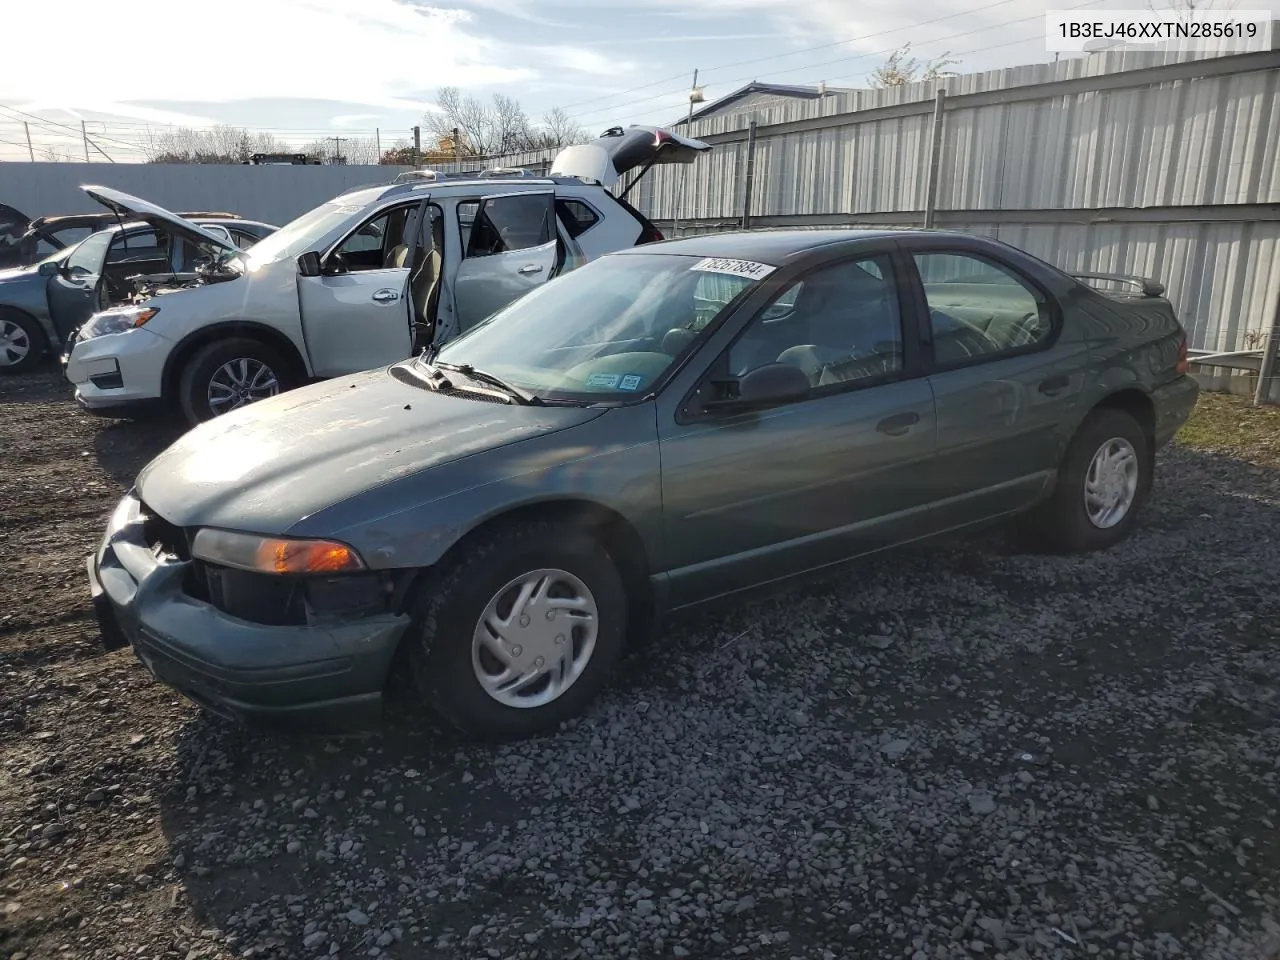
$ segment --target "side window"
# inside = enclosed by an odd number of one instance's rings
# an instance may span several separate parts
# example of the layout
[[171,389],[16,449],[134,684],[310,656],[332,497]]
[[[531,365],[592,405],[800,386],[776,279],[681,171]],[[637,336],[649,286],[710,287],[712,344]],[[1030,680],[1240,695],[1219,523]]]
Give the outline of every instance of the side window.
[[65,247],[73,245],[86,237],[93,231],[90,227],[84,226],[71,226],[55,230],[48,231],[53,237]]
[[65,262],[64,268],[68,274],[97,274],[102,268],[108,246],[113,237],[111,232],[99,232],[88,237],[78,245]]
[[133,261],[162,259],[168,256],[170,237],[166,234],[150,230],[130,231],[126,234],[114,234],[106,259],[106,263],[127,263]]
[[935,361],[942,366],[998,357],[1033,347],[1048,340],[1053,331],[1051,315],[1044,297],[1007,269],[987,260],[959,253],[916,253],[914,257],[929,308]]
[[888,255],[839,262],[815,270],[784,290],[757,315],[731,347],[728,358],[730,375],[738,377],[757,367],[776,362],[791,363],[806,371],[814,388],[882,379],[902,372],[903,350],[901,312]]
[[408,267],[409,246],[405,241],[406,222],[416,203],[386,210],[372,218],[347,237],[335,252],[335,259],[349,272]]
[[[460,224],[466,241],[465,256],[469,258],[521,250],[549,243],[553,238],[553,213],[549,195],[530,193],[487,198],[478,204],[473,201],[459,204],[458,209]],[[468,232],[466,221],[468,212],[473,221]]]
[[576,199],[557,199],[556,204],[557,212],[571,238],[575,238],[586,232],[600,220],[599,216],[586,202]]

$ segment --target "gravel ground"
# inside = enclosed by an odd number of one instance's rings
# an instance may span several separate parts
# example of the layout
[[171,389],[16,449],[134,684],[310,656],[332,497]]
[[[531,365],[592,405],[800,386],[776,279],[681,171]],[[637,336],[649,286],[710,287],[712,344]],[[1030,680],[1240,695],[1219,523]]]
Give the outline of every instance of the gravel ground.
[[0,958],[152,958],[297,957],[496,958],[679,957],[1280,958],[1280,812],[1280,630],[1280,468],[1178,447],[1162,455],[1155,495],[1139,532],[1125,547],[1089,558],[1051,559],[1015,554],[997,540],[899,556],[748,605],[672,625],[659,645],[632,655],[619,682],[590,715],[553,737],[493,749],[404,726],[363,738],[313,739],[254,736],[202,715],[146,676],[128,652],[98,653],[81,562],[137,468],[173,436],[155,425],[106,424],[79,415],[52,373],[0,381],[0,678]]

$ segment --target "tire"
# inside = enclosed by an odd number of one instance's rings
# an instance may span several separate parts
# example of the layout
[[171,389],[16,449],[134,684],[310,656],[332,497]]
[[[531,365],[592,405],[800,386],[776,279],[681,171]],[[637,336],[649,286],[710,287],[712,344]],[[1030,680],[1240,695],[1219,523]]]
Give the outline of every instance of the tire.
[[[183,415],[192,426],[229,411],[286,390],[291,387],[290,365],[280,351],[257,339],[245,337],[236,337],[213,342],[199,349],[186,363],[179,379],[179,399]],[[211,384],[216,375],[221,382],[227,382],[227,375],[238,376],[242,370],[252,383],[267,384],[257,393],[263,394],[217,408],[210,403]],[[234,366],[228,371],[222,368],[242,360],[239,371]],[[274,393],[269,388],[270,382],[275,384]]]
[[27,314],[16,310],[0,308],[0,374],[17,374],[26,372],[34,368],[41,362],[47,351],[46,339],[43,330],[37,321]]
[[[616,565],[602,546],[587,531],[563,522],[524,522],[477,535],[434,577],[415,613],[413,631],[407,638],[413,694],[466,736],[484,740],[516,739],[547,731],[582,712],[606,684],[624,648],[629,601]],[[549,577],[551,597],[570,591],[564,575],[586,588],[595,608],[594,644],[583,658],[592,631],[577,623],[562,635],[559,624],[539,631],[538,607],[525,622],[533,629],[525,631],[510,603],[497,603],[497,612],[512,617],[510,642],[493,641],[477,653],[482,618],[493,602],[519,594],[510,586],[527,578],[535,579],[538,572],[557,571]],[[523,672],[542,663],[533,657],[564,649],[581,657],[575,677],[551,700],[551,676],[506,696],[527,698],[519,707],[487,691],[480,681],[481,672],[495,677],[501,664],[489,650],[496,647],[524,655],[517,667]],[[563,624],[564,610],[546,611],[549,622],[553,611]],[[567,648],[556,637],[571,641]]]
[[[1149,494],[1153,477],[1154,457],[1150,438],[1133,416],[1121,410],[1102,408],[1091,413],[1074,436],[1060,465],[1054,491],[1050,498],[1023,518],[1018,525],[1019,540],[1026,546],[1046,553],[1084,553],[1110,548],[1128,537]],[[1095,521],[1086,502],[1086,485],[1090,480],[1095,456],[1100,455],[1105,446],[1113,454],[1131,452],[1135,472],[1131,494],[1125,481],[1117,480],[1114,488],[1128,505],[1120,515],[1095,506]]]

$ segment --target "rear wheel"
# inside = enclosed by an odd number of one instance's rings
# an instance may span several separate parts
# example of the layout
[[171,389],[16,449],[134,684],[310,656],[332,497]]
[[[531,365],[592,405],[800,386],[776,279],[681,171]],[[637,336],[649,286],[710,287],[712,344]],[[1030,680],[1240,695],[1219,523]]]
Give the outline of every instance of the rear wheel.
[[409,652],[415,693],[450,723],[468,735],[492,740],[522,737],[545,731],[582,712],[604,686],[623,649],[627,620],[627,599],[623,582],[611,557],[589,533],[565,522],[525,522],[480,535],[443,568],[420,605]]
[[0,374],[16,374],[30,370],[38,364],[46,351],[44,334],[36,320],[25,313],[0,308]]
[[214,342],[198,350],[185,365],[179,381],[179,397],[185,417],[193,425],[277,394],[289,388],[289,365],[278,350],[256,339],[239,337]]
[[1154,457],[1149,438],[1135,418],[1122,410],[1104,408],[1091,413],[1074,437],[1060,467],[1053,496],[1020,521],[1020,537],[1029,547],[1055,552],[1087,552],[1111,547],[1129,536],[1151,487]]

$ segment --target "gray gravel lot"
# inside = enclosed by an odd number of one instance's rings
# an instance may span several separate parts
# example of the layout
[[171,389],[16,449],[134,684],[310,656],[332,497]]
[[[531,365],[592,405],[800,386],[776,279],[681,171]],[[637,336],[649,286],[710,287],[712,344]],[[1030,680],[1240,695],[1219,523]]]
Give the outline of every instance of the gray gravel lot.
[[166,438],[152,428],[105,425],[77,415],[50,376],[0,386],[0,443],[17,454],[0,484],[0,679],[0,957],[289,957],[488,958],[657,957],[880,958],[1280,958],[1280,628],[1280,470],[1182,450],[1166,452],[1145,523],[1123,548],[1081,559],[1016,554],[998,538],[895,555],[768,598],[670,625],[657,645],[632,654],[614,688],[588,716],[553,737],[485,748],[403,722],[369,737],[310,739],[253,735],[206,718],[148,679],[126,652],[98,655],[78,558],[93,545],[121,487]]

